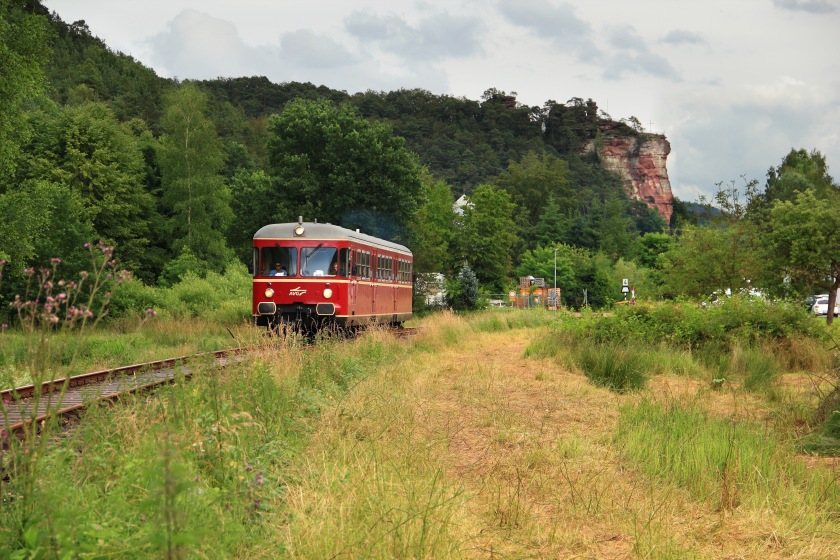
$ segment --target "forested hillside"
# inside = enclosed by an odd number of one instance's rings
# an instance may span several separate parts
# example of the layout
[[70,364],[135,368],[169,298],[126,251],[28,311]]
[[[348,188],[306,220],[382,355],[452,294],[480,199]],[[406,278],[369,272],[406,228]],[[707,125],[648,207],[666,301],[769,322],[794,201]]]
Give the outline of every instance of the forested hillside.
[[[620,178],[602,166],[597,149],[583,152],[584,145],[599,145],[604,130],[635,137],[644,133],[635,117],[617,123],[584,96],[531,108],[518,103],[515,94],[488,88],[479,101],[416,90],[343,92],[307,83],[272,83],[263,76],[181,82],[162,78],[130,57],[110,50],[82,21],[66,24],[35,0],[0,0],[0,71],[0,208],[5,226],[0,234],[0,257],[8,261],[0,290],[5,299],[25,288],[28,269],[60,256],[69,274],[84,268],[84,242],[101,239],[115,246],[115,257],[145,283],[169,285],[189,273],[200,275],[248,259],[251,235],[264,224],[303,216],[362,230],[408,244],[415,253],[417,272],[443,272],[453,278],[466,264],[487,292],[505,291],[522,275],[551,277],[556,255],[558,275],[570,305],[591,304],[602,305],[616,299],[615,278],[630,277],[646,296],[700,295],[717,287],[738,288],[750,280],[779,292],[802,293],[821,288],[839,257],[808,253],[819,261],[793,271],[788,263],[755,255],[781,255],[790,239],[772,227],[778,204],[798,205],[797,192],[809,192],[835,209],[838,188],[821,153],[794,149],[770,175],[766,193],[749,181],[745,202],[721,185],[721,197],[707,208],[708,220],[697,225],[698,214],[677,200],[672,224],[666,224],[655,209],[627,197]],[[688,262],[694,254],[687,244],[697,236],[729,251],[712,264]],[[462,216],[455,215],[452,203],[464,193],[470,198]],[[773,234],[779,247],[765,246]]]

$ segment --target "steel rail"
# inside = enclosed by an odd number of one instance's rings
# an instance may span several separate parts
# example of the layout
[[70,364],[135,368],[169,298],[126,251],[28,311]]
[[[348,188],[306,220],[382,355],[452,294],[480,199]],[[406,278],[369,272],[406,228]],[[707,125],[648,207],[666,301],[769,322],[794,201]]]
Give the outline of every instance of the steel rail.
[[[179,373],[188,378],[194,373],[190,364],[213,360],[216,367],[222,367],[231,361],[242,361],[248,353],[254,351],[253,347],[236,348],[137,364],[89,373],[0,391],[0,434],[20,433],[26,425],[41,422],[53,416],[60,417],[82,408],[91,402],[101,400],[112,400],[124,394],[128,394],[172,382]],[[399,338],[407,338],[418,332],[413,328],[401,327],[391,330]]]
[[230,349],[143,363],[94,372],[1,391],[2,409],[0,416],[0,431],[4,430],[8,433],[19,432],[28,424],[41,422],[52,416],[62,416],[85,406],[92,401],[113,399],[121,395],[147,389],[173,381],[179,373],[188,378],[194,371],[189,365],[213,359],[217,367],[222,367],[231,361],[241,361],[251,349],[247,348]]

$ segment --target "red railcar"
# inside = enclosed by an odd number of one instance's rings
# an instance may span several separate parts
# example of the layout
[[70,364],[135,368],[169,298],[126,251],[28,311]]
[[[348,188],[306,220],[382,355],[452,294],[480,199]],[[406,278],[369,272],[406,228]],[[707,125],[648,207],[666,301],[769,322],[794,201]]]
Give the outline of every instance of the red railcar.
[[412,253],[404,246],[334,225],[298,221],[300,222],[266,225],[255,233],[253,244],[253,292],[252,309],[257,325],[274,328],[285,324],[308,334],[330,326],[349,328],[376,323],[400,324],[412,317]]

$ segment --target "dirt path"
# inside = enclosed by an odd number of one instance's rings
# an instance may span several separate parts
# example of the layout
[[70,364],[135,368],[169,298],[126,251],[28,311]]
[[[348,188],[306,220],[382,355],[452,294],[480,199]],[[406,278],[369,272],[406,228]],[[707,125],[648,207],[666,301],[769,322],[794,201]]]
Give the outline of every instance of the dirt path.
[[639,396],[623,397],[591,385],[585,377],[565,371],[552,361],[523,358],[524,349],[536,332],[528,329],[475,337],[468,350],[450,348],[449,364],[425,384],[423,418],[429,440],[445,439],[448,443],[443,459],[448,473],[459,480],[473,496],[468,509],[482,527],[474,541],[469,544],[469,556],[480,558],[785,558],[825,558],[821,544],[812,548],[802,543],[803,535],[781,534],[771,515],[761,519],[760,512],[736,512],[723,516],[707,504],[694,503],[685,491],[651,479],[635,471],[623,460],[611,441],[621,405]]
[[[522,354],[531,340],[547,333],[540,328],[506,330],[491,333],[471,332],[453,318],[454,327],[440,326],[438,339],[416,340],[417,349],[405,353],[403,360],[364,380],[330,410],[326,411],[287,493],[287,517],[278,536],[294,558],[381,558],[712,559],[836,559],[838,534],[810,535],[797,526],[787,527],[775,511],[735,508],[721,514],[713,504],[693,500],[686,490],[640,472],[623,457],[614,436],[621,408],[641,398],[639,394],[619,395],[592,385],[585,377],[568,371],[552,360],[527,358]],[[652,399],[680,399],[697,392],[696,381],[671,377],[649,383]]]

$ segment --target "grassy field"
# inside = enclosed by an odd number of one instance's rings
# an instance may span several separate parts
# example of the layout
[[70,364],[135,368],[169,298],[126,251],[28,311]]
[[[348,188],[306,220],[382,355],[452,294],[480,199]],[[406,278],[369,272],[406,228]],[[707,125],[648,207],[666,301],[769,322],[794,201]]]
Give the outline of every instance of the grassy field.
[[[2,462],[15,476],[1,484],[5,499],[0,512],[0,556],[24,558],[721,558],[836,558],[840,543],[840,465],[835,458],[803,454],[803,442],[821,429],[811,420],[838,363],[829,338],[806,323],[780,334],[774,324],[791,324],[787,316],[741,328],[730,321],[716,339],[705,315],[653,309],[608,317],[552,315],[538,311],[494,310],[462,318],[445,312],[419,321],[420,334],[404,342],[378,330],[354,341],[318,343],[314,352],[290,341],[266,340],[244,327],[234,336],[263,346],[253,361],[108,408],[93,408],[80,426],[38,457],[5,450]],[[613,332],[618,324],[658,331],[648,342],[631,344]],[[703,342],[679,332],[679,328],[703,334]],[[196,343],[183,333],[184,353]]]

